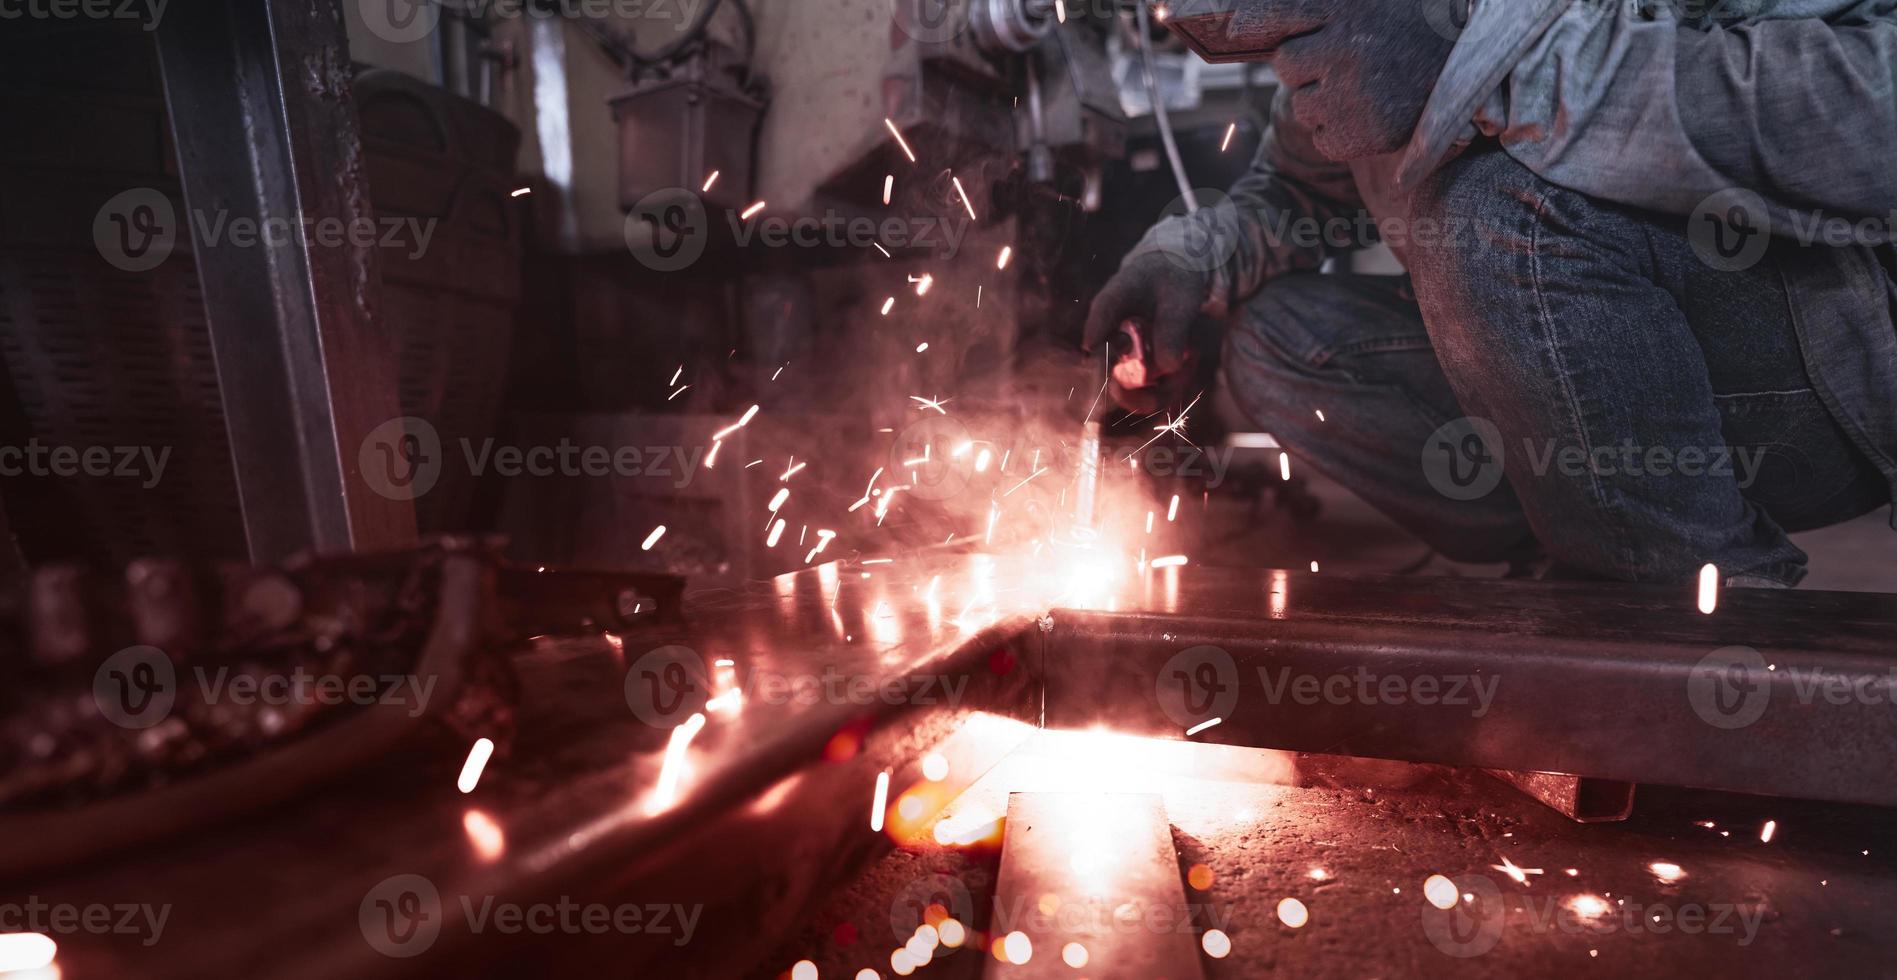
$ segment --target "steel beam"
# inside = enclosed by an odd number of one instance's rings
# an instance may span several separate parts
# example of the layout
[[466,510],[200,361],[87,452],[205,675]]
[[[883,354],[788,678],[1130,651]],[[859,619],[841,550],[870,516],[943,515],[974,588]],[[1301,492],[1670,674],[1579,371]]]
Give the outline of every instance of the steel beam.
[[[251,560],[268,564],[308,548],[328,552],[405,546],[416,538],[413,502],[375,493],[356,464],[366,438],[379,426],[399,417],[391,343],[375,310],[380,284],[372,246],[359,235],[311,236],[306,222],[329,219],[337,229],[373,227],[355,110],[351,99],[352,73],[339,0],[279,4],[257,0],[177,0],[160,21],[156,39],[187,205],[185,219],[199,271]],[[239,227],[274,233],[266,241]]]
[[1036,980],[1089,975],[1196,980],[1203,977],[1193,911],[1187,904],[1168,818],[1161,796],[1149,794],[1063,793],[1015,793],[1010,796],[991,932],[1003,942],[999,955],[987,959],[986,980]]
[[1619,585],[1592,586],[1413,578],[1391,579],[1171,568],[1144,581],[1137,611],[1056,611],[1048,638],[1047,725],[1058,729],[1106,725],[1123,732],[1203,741],[1844,802],[1897,805],[1897,643],[1897,596],[1728,590],[1714,615],[1700,615],[1686,590]]

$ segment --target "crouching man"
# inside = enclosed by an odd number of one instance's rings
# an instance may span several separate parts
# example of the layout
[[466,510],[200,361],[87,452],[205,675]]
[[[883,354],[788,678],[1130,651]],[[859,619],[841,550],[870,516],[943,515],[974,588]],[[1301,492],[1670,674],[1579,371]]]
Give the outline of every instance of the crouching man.
[[[1217,316],[1225,328],[1220,384],[1236,407],[1303,461],[1347,486],[1452,560],[1532,563],[1543,555],[1568,574],[1681,584],[1712,562],[1732,585],[1796,586],[1808,560],[1786,535],[1856,518],[1891,504],[1897,483],[1897,335],[1892,318],[1897,161],[1897,4],[1882,0],[1752,0],[1699,16],[1657,0],[1223,0],[1282,81],[1271,128],[1249,174],[1212,205],[1154,227],[1095,301],[1086,327],[1089,350],[1117,342],[1126,321],[1145,324],[1153,376],[1179,372],[1195,317]],[[1409,270],[1405,278],[1318,273],[1321,264],[1380,236]]]

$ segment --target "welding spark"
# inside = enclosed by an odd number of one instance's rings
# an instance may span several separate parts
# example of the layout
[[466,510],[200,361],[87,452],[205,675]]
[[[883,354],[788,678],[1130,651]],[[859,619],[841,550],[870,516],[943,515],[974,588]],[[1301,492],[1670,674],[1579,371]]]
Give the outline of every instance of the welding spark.
[[668,382],[668,386],[677,385],[680,378],[682,376],[683,366],[682,364],[676,369],[674,374]]
[[929,274],[925,274],[918,279],[914,280],[916,288],[916,293],[918,297],[926,296],[933,285],[934,281],[933,276]]
[[677,398],[681,394],[690,388],[692,385],[686,385],[680,387],[669,396],[667,400],[668,402]]
[[1770,843],[1775,835],[1776,825],[1776,820],[1767,820],[1763,826],[1760,833],[1760,839],[1762,843]]
[[709,193],[717,182],[722,172],[715,169],[708,177],[702,188],[702,192]]
[[1153,531],[1155,519],[1155,513],[1149,510],[1146,516],[1145,529],[1146,533],[1150,535]]
[[1701,569],[1699,577],[1698,607],[1701,614],[1712,615],[1716,610],[1719,596],[1720,572],[1715,564],[1707,564]]
[[1156,22],[1164,23],[1170,15],[1170,11],[1168,6],[1163,4],[1155,4],[1151,9],[1152,14]]
[[747,425],[759,412],[760,406],[752,405],[736,423],[712,435],[713,442],[721,442],[723,439]]
[[1491,865],[1494,869],[1502,872],[1519,884],[1528,885],[1526,876],[1531,874],[1538,875],[1543,873],[1543,869],[1522,868],[1518,867],[1508,858],[1504,856],[1500,865]]
[[999,515],[999,508],[998,504],[991,504],[984,541],[984,545],[992,543],[992,537]]
[[781,488],[767,505],[767,510],[773,513],[777,512],[787,500],[791,493],[790,488]]
[[975,465],[975,471],[978,473],[985,473],[993,459],[991,450],[984,447],[978,455]]
[[780,377],[782,373],[787,367],[787,363],[784,365],[780,365],[779,369],[776,369],[770,379],[770,381],[775,382]]
[[1066,0],[1056,0],[1055,7],[1058,24],[1065,24],[1067,20]]
[[1291,478],[1291,468],[1288,453],[1281,453],[1280,460],[1280,465],[1281,477],[1283,481],[1289,482]]
[[893,120],[885,117],[885,124],[888,130],[911,163],[917,163],[916,155]]
[[790,462],[794,463],[780,476],[780,482],[787,482],[793,476],[807,467],[808,463],[796,464],[793,456]]
[[650,551],[667,531],[666,525],[659,525],[652,530],[642,544],[641,551]]
[[510,196],[513,198],[518,198],[532,194],[532,187],[522,187],[513,191]]
[[1168,509],[1167,522],[1175,522],[1180,500],[1180,496],[1176,494],[1172,496]]
[[673,729],[665,753],[659,778],[647,806],[648,814],[657,814],[669,808],[676,797],[687,750],[691,741],[707,722],[703,713],[694,713],[688,720]]
[[1187,730],[1186,736],[1190,737],[1210,728],[1221,724],[1223,720],[1221,716],[1201,723]]
[[997,263],[998,270],[1006,270],[1013,254],[1013,250],[1011,246],[1004,246],[1000,251]]
[[1036,470],[1026,478],[1001,495],[1005,498],[1023,487],[1048,471],[1045,467]]
[[1188,564],[1187,556],[1176,555],[1153,559],[1149,567],[1156,568],[1180,567]]
[[912,400],[918,402],[920,411],[934,410],[943,415],[947,414],[944,407],[951,399],[926,398],[919,396],[907,396]]
[[714,469],[718,456],[723,444],[721,440],[714,440],[714,444],[706,457],[705,464],[706,469]]
[[[860,499],[851,505],[848,511],[853,512],[869,503],[873,494],[876,481],[884,471],[880,466],[871,477],[863,495]],[[819,532],[821,536],[824,532]]]
[[1311,571],[1317,574],[1320,570],[1319,562],[1314,560],[1310,565]]
[[741,220],[747,221],[763,211],[766,206],[766,202],[760,200],[742,212],[740,216]]
[[1324,412],[1320,409],[1315,411],[1315,413],[1320,422],[1326,422],[1327,420]]
[[891,774],[887,771],[882,771],[877,776],[870,820],[870,827],[873,832],[882,832],[885,822],[887,799]]
[[[0,971],[38,971],[51,966],[57,957],[58,945],[52,938],[37,932],[0,933]],[[52,975],[57,976],[57,970]]]
[[971,201],[958,177],[952,177],[952,182],[960,197],[972,221],[978,220],[976,213]]
[[472,746],[457,781],[457,789],[464,794],[471,793],[476,787],[495,748],[494,744],[490,739],[483,737],[477,739]]
[[1236,132],[1236,121],[1230,124],[1221,144],[1221,153],[1226,152],[1229,148]]
[[929,345],[927,342],[923,342],[916,347],[915,351],[918,355],[925,352],[929,349]]
[[881,315],[887,317],[893,308],[896,301],[895,297],[891,296],[886,300],[881,309]]
[[767,538],[767,548],[775,548],[778,544],[787,525],[787,522],[781,518],[776,521]]
[[893,174],[886,175],[883,192],[883,202],[885,206],[891,205],[893,198],[893,191],[895,179]]
[[894,258],[880,243],[872,242],[873,246],[887,258]]

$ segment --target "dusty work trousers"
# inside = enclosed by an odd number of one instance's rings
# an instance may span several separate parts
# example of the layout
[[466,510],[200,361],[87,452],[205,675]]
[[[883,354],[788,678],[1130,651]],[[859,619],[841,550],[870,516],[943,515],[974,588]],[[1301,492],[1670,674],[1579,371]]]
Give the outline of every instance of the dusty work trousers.
[[1681,584],[1711,562],[1740,584],[1794,585],[1805,576],[1807,557],[1786,535],[1849,520],[1889,503],[1888,485],[1832,418],[1807,376],[1779,266],[1771,257],[1744,271],[1720,272],[1697,259],[1683,220],[1607,205],[1547,183],[1497,150],[1455,160],[1419,198],[1417,215],[1461,215],[1472,229],[1464,238],[1404,250],[1411,277],[1297,274],[1272,282],[1235,314],[1224,341],[1221,382],[1242,412],[1304,462],[1348,487],[1449,558],[1474,562],[1519,561],[1544,553],[1569,572],[1622,580]]

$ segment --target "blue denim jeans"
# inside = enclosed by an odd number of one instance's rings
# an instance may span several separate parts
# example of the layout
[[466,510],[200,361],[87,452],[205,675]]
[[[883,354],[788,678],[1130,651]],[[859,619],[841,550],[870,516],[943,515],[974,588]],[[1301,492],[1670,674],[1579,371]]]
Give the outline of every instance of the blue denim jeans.
[[1710,561],[1739,583],[1796,585],[1809,559],[1786,534],[1854,519],[1889,503],[1888,484],[1834,421],[1809,380],[1779,264],[1772,256],[1743,272],[1721,272],[1698,261],[1680,221],[1602,203],[1549,184],[1496,150],[1452,160],[1415,198],[1412,218],[1459,219],[1469,230],[1446,241],[1406,249],[1411,278],[1297,274],[1272,282],[1237,313],[1225,337],[1222,382],[1239,409],[1307,464],[1351,489],[1449,558],[1474,562],[1517,561],[1544,554],[1572,573],[1638,582],[1687,583]]

